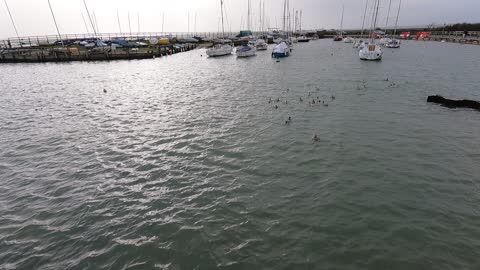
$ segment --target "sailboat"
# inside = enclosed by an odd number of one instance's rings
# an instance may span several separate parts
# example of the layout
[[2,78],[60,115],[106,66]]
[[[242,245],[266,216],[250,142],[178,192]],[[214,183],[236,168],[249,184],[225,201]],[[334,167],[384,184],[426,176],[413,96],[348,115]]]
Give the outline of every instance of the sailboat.
[[[236,53],[237,57],[246,57],[255,56],[256,54],[256,47],[254,42],[248,40],[252,38],[252,36],[250,36],[243,40],[244,43],[236,49]],[[250,0],[248,0],[248,21],[247,23],[248,27],[247,27],[249,32],[251,33],[250,28],[251,28],[251,24],[250,13],[251,4]]]
[[376,28],[376,25],[378,16],[379,4],[379,0],[375,0],[374,10],[375,10],[372,26],[370,34],[371,36],[371,42],[369,43],[364,43],[363,49],[359,50],[359,57],[361,60],[378,61],[382,59],[383,53],[383,52],[380,46],[374,43],[374,32]]
[[334,41],[342,41],[343,39],[343,27],[344,11],[344,5],[342,5],[342,13],[341,20],[340,33],[336,33],[338,34],[334,37]]
[[[400,48],[400,40],[394,38],[384,45],[388,48]],[[396,20],[394,32],[393,36],[395,37],[397,31],[398,25],[398,20],[400,12],[402,0],[399,1],[399,6],[398,8]]]
[[[299,38],[298,36],[298,42],[305,43],[305,42],[309,42],[310,40],[307,36],[303,35],[302,34]],[[303,12],[301,9],[300,11],[299,28],[301,34],[302,32],[302,26],[303,16]]]
[[221,10],[222,30],[222,34],[223,34],[221,42],[216,44],[211,48],[209,48],[206,52],[209,57],[223,56],[232,54],[233,48],[233,47],[225,41],[224,21],[223,14],[223,0],[220,0]]
[[[365,23],[366,15],[368,7],[368,4],[369,0],[366,0],[364,14],[363,18],[361,34],[360,33],[360,38],[363,38]],[[363,49],[363,40],[359,39],[361,40],[356,40],[353,46],[355,48]]]
[[265,32],[264,25],[265,27],[264,19],[265,21],[265,1],[260,1],[260,18],[259,23],[260,21],[260,26],[262,34],[261,38],[256,39],[254,45],[257,51],[263,51],[268,49],[268,45],[266,40],[264,39],[266,35]]

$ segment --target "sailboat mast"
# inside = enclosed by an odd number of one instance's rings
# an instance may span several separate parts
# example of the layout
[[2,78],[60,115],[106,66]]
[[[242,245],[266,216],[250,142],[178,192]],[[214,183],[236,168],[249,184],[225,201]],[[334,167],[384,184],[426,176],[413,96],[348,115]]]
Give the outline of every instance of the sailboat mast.
[[394,35],[396,35],[398,25],[398,21],[401,8],[402,0],[399,1],[399,6],[398,8],[396,20],[394,32]]
[[283,16],[283,25],[282,29],[285,35],[285,29],[286,31],[285,25],[286,27],[285,23],[286,17],[286,1],[288,0],[284,0]]
[[92,18],[89,11],[86,3],[85,0],[83,0],[84,5],[88,16],[90,22],[92,26],[92,27],[93,30],[96,38],[97,34],[94,24],[92,20]]
[[130,16],[128,12],[128,20],[129,30],[130,36],[132,36],[131,23]]
[[265,35],[265,0],[263,0],[263,5],[262,9],[263,7],[262,18],[262,30],[264,33]]
[[164,25],[165,19],[164,21],[165,17],[165,13],[163,11],[162,18],[162,33],[164,33]]
[[363,37],[364,31],[365,22],[367,10],[368,8],[368,0],[366,0],[365,8],[364,13],[363,20],[362,24],[361,37]]
[[247,27],[248,29],[246,30],[251,30],[251,19],[250,15],[251,16],[250,12],[251,6],[251,1],[249,0],[247,2],[248,7],[246,8],[248,8],[247,13]]
[[[8,5],[6,0],[4,0],[5,5],[9,14],[13,27],[17,37],[19,40],[20,41],[20,38],[14,21]],[[20,46],[22,46],[21,42],[20,42]]]
[[88,27],[83,13],[81,13],[84,24],[85,27],[88,35],[90,35]]
[[98,22],[96,16],[95,11],[93,11],[94,22],[96,27],[96,30],[99,34],[100,30],[99,32]]
[[373,25],[372,30],[371,42],[374,43],[374,36],[373,34],[375,30],[378,16],[379,4],[379,0],[377,0],[376,3],[376,10],[375,12]]
[[389,5],[387,15],[385,29],[385,34],[387,34],[388,24],[390,15],[391,7],[392,0],[390,0],[389,3]]
[[[117,8],[117,17],[118,25],[120,33],[120,36],[122,34],[121,23],[120,24],[119,12]],[[83,17],[83,14],[82,15]]]
[[344,5],[342,5],[342,11],[341,22],[341,26],[340,28],[341,32],[340,36],[343,36],[343,27],[344,13]]
[[65,46],[61,37],[61,36],[56,20],[53,10],[51,6],[50,0],[48,0],[49,7],[51,12],[54,23],[59,37],[60,41],[62,45],[62,47],[66,47]]
[[222,30],[222,36],[223,34],[222,39],[226,38],[225,37],[224,25],[223,10],[223,0],[220,0],[221,4],[221,14]]

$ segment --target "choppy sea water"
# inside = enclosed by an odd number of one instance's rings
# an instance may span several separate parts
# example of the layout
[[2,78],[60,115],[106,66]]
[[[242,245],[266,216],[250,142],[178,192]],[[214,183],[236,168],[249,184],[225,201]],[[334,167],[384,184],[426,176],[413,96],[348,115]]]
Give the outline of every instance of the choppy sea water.
[[[296,45],[293,56],[277,62],[270,57],[270,50],[249,59],[238,59],[234,56],[209,59],[203,49],[151,60],[78,63],[0,65],[0,269],[369,269],[480,269],[480,112],[466,109],[450,109],[426,103],[427,95],[440,94],[454,98],[480,99],[480,46],[406,41],[399,50],[386,49],[383,62],[361,62],[350,44],[321,40]],[[321,139],[312,143],[314,133]]]

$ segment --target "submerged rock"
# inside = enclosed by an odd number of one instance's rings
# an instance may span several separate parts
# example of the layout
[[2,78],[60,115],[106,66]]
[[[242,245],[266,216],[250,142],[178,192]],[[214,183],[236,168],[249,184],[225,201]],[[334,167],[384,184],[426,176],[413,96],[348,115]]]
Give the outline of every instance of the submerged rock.
[[480,102],[472,100],[456,100],[448,99],[438,95],[434,95],[436,96],[428,96],[427,101],[427,102],[439,104],[449,108],[469,108],[473,109],[478,110],[480,111]]

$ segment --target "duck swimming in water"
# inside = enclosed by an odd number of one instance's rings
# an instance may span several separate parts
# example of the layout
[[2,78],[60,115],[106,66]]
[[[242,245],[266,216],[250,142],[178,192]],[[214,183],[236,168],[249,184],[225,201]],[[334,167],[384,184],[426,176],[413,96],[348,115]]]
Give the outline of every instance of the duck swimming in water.
[[290,116],[289,117],[287,121],[285,121],[285,124],[288,125],[290,124],[292,120]]
[[317,134],[314,134],[313,139],[312,137],[312,142],[314,142],[315,143],[320,141],[320,139]]

